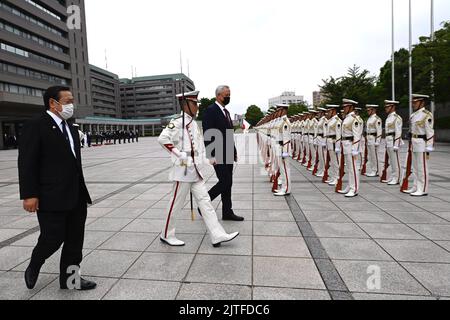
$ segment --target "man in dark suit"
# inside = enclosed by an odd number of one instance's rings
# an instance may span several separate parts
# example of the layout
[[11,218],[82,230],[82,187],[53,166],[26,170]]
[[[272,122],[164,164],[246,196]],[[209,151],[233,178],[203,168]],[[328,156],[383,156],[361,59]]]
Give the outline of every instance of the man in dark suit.
[[203,117],[203,127],[208,158],[215,159],[217,164],[214,168],[219,181],[209,192],[210,197],[213,202],[220,194],[222,198],[222,206],[223,220],[236,221],[243,221],[245,219],[234,214],[232,207],[232,193],[234,162],[238,161],[234,138],[234,129],[230,113],[225,107],[230,103],[231,92],[229,86],[219,86],[216,91],[216,102],[207,109]]
[[60,264],[60,289],[92,290],[96,287],[95,283],[81,278],[79,274],[79,267],[82,260],[82,252],[84,241],[85,224],[87,215],[87,205],[92,203],[83,175],[80,142],[78,132],[74,127],[66,122],[73,116],[74,108],[73,104],[74,98],[68,87],[51,87],[44,93],[44,101],[46,109],[38,118],[32,120],[24,126],[20,141],[18,165],[19,171],[20,193],[24,208],[28,212],[37,214],[41,232],[38,242],[33,252],[29,266],[25,273],[25,281],[28,288],[33,290],[38,279],[41,268],[47,259],[51,257],[63,245]]

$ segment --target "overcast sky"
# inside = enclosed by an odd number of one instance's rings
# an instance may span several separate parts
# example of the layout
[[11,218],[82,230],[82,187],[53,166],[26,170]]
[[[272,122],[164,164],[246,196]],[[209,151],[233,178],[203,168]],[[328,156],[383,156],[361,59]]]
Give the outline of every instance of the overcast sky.
[[[187,59],[190,66],[190,76],[203,97],[213,97],[216,85],[229,84],[232,90],[232,103],[229,110],[235,113],[244,113],[248,105],[255,104],[267,110],[268,99],[279,95],[284,91],[295,91],[299,95],[304,95],[307,101],[312,102],[312,92],[316,90],[324,78],[343,75],[349,67],[355,64],[367,69],[376,75],[391,53],[391,0],[225,0],[173,0],[155,1],[133,0],[122,1],[100,0],[86,0],[87,26],[90,63],[105,68],[105,48],[108,56],[108,70],[122,77],[130,78],[132,66],[136,67],[138,76],[174,73],[180,72],[180,49],[183,53],[184,71],[187,75]],[[419,36],[430,34],[430,0],[413,0],[413,38],[416,43]],[[396,48],[408,47],[408,0],[395,0],[396,16]],[[437,29],[444,20],[450,20],[450,0],[435,0],[435,22]]]

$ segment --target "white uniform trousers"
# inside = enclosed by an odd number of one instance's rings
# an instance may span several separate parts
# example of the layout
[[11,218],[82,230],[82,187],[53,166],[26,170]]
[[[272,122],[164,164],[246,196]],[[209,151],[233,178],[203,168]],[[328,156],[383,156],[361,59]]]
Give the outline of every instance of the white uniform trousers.
[[280,158],[280,177],[282,181],[282,186],[279,191],[283,191],[286,193],[291,193],[291,184],[292,186],[291,179],[291,175],[290,166],[289,162],[287,158],[286,159]]
[[218,220],[217,215],[213,206],[203,180],[195,183],[179,182],[175,182],[171,195],[168,208],[168,216],[161,235],[166,239],[172,238],[176,238],[176,221],[175,217],[180,214],[185,204],[186,199],[190,191],[192,191],[193,196],[202,213],[203,220],[208,230],[212,242],[214,242],[217,237],[223,236],[226,232]]
[[325,172],[325,164],[327,157],[327,152],[326,147],[324,147],[321,145],[322,141],[320,141],[318,147],[317,145],[319,152],[318,151],[319,157],[319,163],[318,168],[317,175],[323,175]]
[[329,150],[330,158],[329,178],[329,181],[333,182],[337,182],[339,179],[340,163],[340,159],[336,153],[337,152]]
[[358,157],[354,157],[351,153],[345,155],[345,162],[347,170],[348,176],[348,185],[345,191],[351,192],[355,192],[353,193],[357,194],[359,193],[360,185],[360,174],[361,172],[357,161]]
[[400,173],[401,168],[400,163],[399,152],[394,151],[394,148],[389,148],[388,146],[387,151],[388,149],[388,154],[390,167],[390,171],[389,182],[393,182],[400,183],[401,171]]
[[367,174],[376,174],[378,175],[380,171],[379,168],[378,148],[377,146],[373,145],[368,145],[368,159],[366,171]]
[[315,145],[313,144],[315,143],[310,143],[309,145],[309,149],[311,152],[310,151],[311,157],[311,168],[314,168],[316,160],[316,156],[317,150]]
[[424,194],[428,194],[429,186],[429,178],[428,159],[426,153],[418,152],[413,152],[412,164],[413,168],[414,175],[414,185],[413,190],[419,192],[423,192]]
[[304,157],[306,161],[304,165],[306,166],[309,161],[310,155],[310,151],[309,136],[306,135],[304,138],[304,147],[305,152]]

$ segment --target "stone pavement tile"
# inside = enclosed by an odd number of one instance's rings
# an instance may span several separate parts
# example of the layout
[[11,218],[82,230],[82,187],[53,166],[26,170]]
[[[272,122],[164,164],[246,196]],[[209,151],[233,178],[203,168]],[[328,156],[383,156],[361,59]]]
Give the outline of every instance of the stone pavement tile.
[[0,227],[4,227],[3,226],[19,220],[22,219],[21,217],[17,216],[6,216],[0,215]]
[[134,219],[140,216],[145,210],[146,209],[138,208],[128,208],[122,207],[114,210],[109,213],[104,217],[109,218],[125,218]]
[[186,283],[188,284],[183,284],[176,300],[189,300],[218,301],[222,300],[243,301],[247,301],[251,300],[252,291],[249,286],[226,285],[220,284],[212,284],[190,283]]
[[0,300],[28,300],[34,295],[48,285],[48,284],[56,279],[56,275],[49,275],[41,274],[34,290],[27,290],[24,279],[24,274],[21,272],[8,272],[6,273],[0,274]]
[[[157,234],[157,237],[151,245],[146,251],[150,252],[163,253],[197,253],[198,250],[202,241],[205,236],[204,234],[183,234],[177,233],[178,238],[186,243],[186,245],[182,247],[173,247],[161,242],[159,238],[160,234]],[[209,238],[207,235],[206,237],[208,240]]]
[[287,222],[292,222],[294,221],[294,217],[293,217],[291,212],[287,210],[255,210],[254,213],[254,220],[257,221],[266,221]]
[[442,297],[450,297],[450,264],[417,263],[402,263],[403,266],[435,296]]
[[[335,266],[346,285],[351,292],[368,293],[400,294],[421,295],[429,295],[429,292],[396,262],[364,261],[334,261]],[[369,268],[375,268],[373,267],[379,268],[381,279],[381,289],[373,289],[368,287],[368,284],[373,284],[370,281],[370,277],[375,273]]]
[[157,201],[158,200],[131,200],[123,205],[121,208],[136,209],[142,209],[144,210],[149,208],[153,206]]
[[258,236],[254,238],[254,256],[281,257],[304,258],[311,258],[311,255],[307,246],[303,238],[297,237],[268,237]]
[[372,240],[366,239],[345,239],[325,238],[321,238],[320,241],[327,253],[331,259],[356,260],[376,260],[391,261],[392,259],[377,243]]
[[1,228],[0,231],[0,242],[2,242],[6,240],[8,240],[18,235],[27,231],[27,229],[14,229]]
[[236,232],[240,232],[240,235],[245,236],[251,236],[253,233],[253,223],[250,221],[239,222],[229,221],[222,221],[220,218],[219,221],[227,232],[229,233]]
[[32,248],[28,247],[18,247],[8,246],[0,249],[0,270],[4,271],[8,271],[21,264],[30,258],[32,252]]
[[299,202],[297,201],[299,205],[302,210],[306,210],[325,211],[337,211],[340,209],[330,201],[313,202],[315,201],[305,201]]
[[57,279],[44,289],[34,296],[31,300],[55,300],[59,301],[80,300],[101,300],[102,298],[111,288],[117,281],[117,279],[106,278],[92,277],[87,277],[87,279],[93,281],[97,283],[97,289],[89,291],[65,290],[60,290],[59,280]]
[[0,215],[13,216],[18,216],[23,217],[24,215],[23,209],[22,208],[18,208],[12,207],[14,208],[8,207],[4,207],[2,203],[2,207],[0,207]]
[[334,204],[342,210],[346,212],[350,212],[354,211],[359,212],[364,212],[368,211],[371,212],[375,212],[379,211],[379,208],[372,204],[367,201],[354,202],[350,201],[342,202],[335,201]]
[[243,256],[208,255],[197,255],[187,276],[186,281],[189,282],[224,284],[247,285],[251,285],[252,274],[252,261],[251,257]]
[[414,205],[406,202],[386,202],[374,201],[373,204],[375,205],[382,210],[383,210],[390,213],[391,212],[401,211],[402,212],[425,212],[425,210]]
[[126,226],[122,231],[125,232],[149,233],[160,233],[166,224],[166,220],[160,220],[140,219],[136,219]]
[[390,224],[400,223],[400,222],[390,215],[381,211],[369,212],[358,212],[354,211],[352,212],[346,212],[346,215],[355,222],[360,223],[392,223]]
[[231,242],[222,244],[220,248],[214,248],[209,237],[210,236],[206,236],[203,241],[198,252],[200,254],[223,255],[246,256],[252,256],[252,236],[243,236],[241,235]]
[[144,253],[133,265],[124,276],[123,278],[130,279],[162,280],[171,281],[182,281],[185,277],[188,271],[194,257],[194,254],[154,253]]
[[413,203],[417,206],[425,210],[433,212],[448,212],[450,209],[450,203],[442,200],[434,199],[434,201],[430,202],[421,202]]
[[430,241],[424,240],[375,240],[379,245],[398,261],[407,262],[450,263],[450,254],[446,251]]
[[197,221],[181,221],[177,222],[177,228],[176,226],[177,233],[193,234],[197,234],[204,235],[206,232],[206,227],[203,221],[199,220],[195,220]]
[[35,227],[39,225],[38,221],[36,216],[28,216],[13,222],[4,226],[3,227],[3,228],[10,229],[27,229],[27,230]]
[[303,212],[309,222],[329,222],[344,223],[348,223],[352,221],[345,215],[345,214],[340,211],[322,211],[304,210]]
[[419,240],[424,240],[425,238],[415,231],[407,226],[402,224],[395,224],[365,223],[359,223],[358,225],[374,239],[384,239]]
[[369,238],[356,224],[352,223],[332,223],[315,222],[311,223],[311,225],[318,238],[323,238]]
[[120,207],[129,201],[127,200],[115,200],[107,199],[91,207],[94,208],[116,208]]
[[40,233],[41,232],[36,232],[18,241],[17,241],[10,245],[12,246],[27,247],[34,247],[37,243]]
[[107,240],[114,235],[114,232],[94,231],[86,231],[85,233],[84,246],[85,249],[95,249],[102,244]]
[[268,301],[272,300],[289,301],[287,300],[298,301],[304,301],[311,300],[309,301],[331,300],[330,296],[327,291],[323,290],[309,290],[297,289],[281,288],[259,287],[255,287],[253,290],[253,299],[256,300]]
[[448,251],[450,252],[450,241],[437,241],[436,243],[444,248]]
[[144,251],[156,238],[160,234],[144,233],[135,233],[119,232],[107,241],[98,248],[102,250],[125,251]]
[[290,288],[309,289],[325,289],[325,286],[314,262],[312,259],[288,258],[280,258],[254,257],[254,263],[253,270],[254,276],[253,280],[255,286],[264,286]]
[[254,202],[254,209],[257,210],[289,210],[289,207],[286,202],[271,201],[269,200],[267,201],[259,200]]
[[109,213],[115,209],[111,208],[94,208],[90,207],[89,209],[88,207],[88,217],[93,218],[98,218],[106,216]]
[[440,241],[449,241],[450,239],[450,225],[422,224],[409,224],[409,226],[418,232],[431,240]]
[[103,299],[104,300],[117,300],[121,301],[128,300],[175,300],[180,287],[180,283],[176,282],[157,281],[137,280],[122,279],[118,281]]
[[141,199],[140,196],[136,198],[136,194],[126,194],[120,193],[110,197],[109,199],[114,200],[125,200],[129,201],[134,199],[137,200],[149,200],[147,199]]
[[87,256],[84,260],[82,264],[82,271],[83,275],[89,276],[106,277],[113,277],[117,278],[122,276],[136,260],[140,256],[140,252],[108,251],[95,250]]
[[399,211],[397,212],[390,212],[390,216],[391,215],[395,218],[404,223],[411,224],[417,223],[418,224],[442,224],[440,223],[449,224],[445,220],[440,218],[439,216],[431,214],[432,213],[422,212],[403,212]]
[[426,296],[404,295],[399,295],[377,294],[370,294],[358,293],[354,293],[353,296],[355,300],[368,301],[401,301],[410,300],[414,301],[431,300],[436,300],[436,298],[430,296]]
[[254,221],[254,236],[286,236],[297,237],[301,236],[301,234],[296,223],[292,222],[268,222]]
[[397,202],[401,200],[397,197],[397,196],[386,193],[377,193],[375,192],[371,193],[364,193],[361,197],[369,201],[376,201],[393,202]]
[[132,221],[132,219],[118,218],[100,218],[88,225],[87,224],[86,230],[89,231],[120,231]]
[[[159,220],[163,220],[167,219],[168,213],[167,214],[167,209],[149,209],[145,211],[139,216],[139,219],[148,219]],[[174,217],[177,219],[180,217]]]
[[435,215],[443,219],[444,221],[445,219],[445,223],[450,223],[450,211],[446,211],[448,212],[434,212]]

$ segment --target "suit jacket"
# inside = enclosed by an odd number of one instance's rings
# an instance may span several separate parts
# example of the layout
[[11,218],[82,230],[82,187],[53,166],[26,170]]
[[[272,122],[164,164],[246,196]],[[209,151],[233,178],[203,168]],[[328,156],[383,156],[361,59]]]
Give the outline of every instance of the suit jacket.
[[66,140],[63,133],[55,122],[48,114],[44,113],[37,118],[30,121],[24,126],[19,143],[19,156],[18,161],[20,192],[20,199],[39,198],[39,211],[46,212],[57,212],[74,210],[80,200],[90,204],[92,203],[84,178],[81,159],[81,149],[78,130],[69,124],[70,131],[73,138],[76,158],[72,152],[70,145]]
[[[205,137],[205,144],[207,148],[207,156],[210,157],[216,158],[219,164],[233,164],[235,159],[237,156],[237,152],[234,139],[234,128],[220,108],[216,103],[215,103],[208,107],[203,116],[203,129]],[[216,138],[212,138],[208,133],[210,129],[218,130],[223,138],[223,146],[222,151],[223,159],[217,151],[219,150],[220,146]]]

